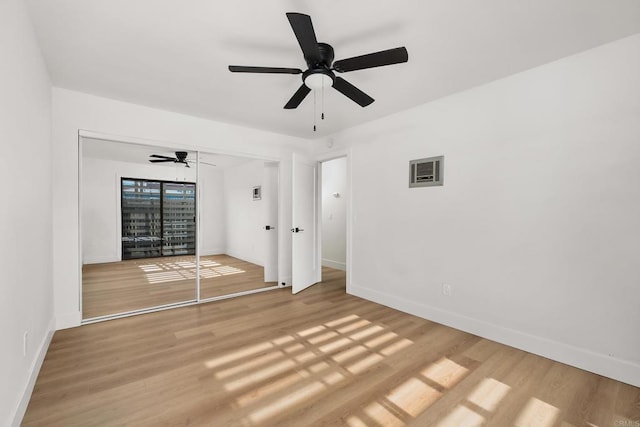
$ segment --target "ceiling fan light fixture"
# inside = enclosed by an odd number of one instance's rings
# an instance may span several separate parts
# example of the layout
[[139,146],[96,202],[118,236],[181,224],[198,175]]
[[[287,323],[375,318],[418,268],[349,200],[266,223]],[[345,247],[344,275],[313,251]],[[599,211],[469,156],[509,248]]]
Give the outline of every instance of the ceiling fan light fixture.
[[304,77],[304,83],[308,88],[313,90],[317,89],[328,88],[333,86],[334,79],[330,74],[326,74],[321,72],[317,72],[315,73],[310,73]]

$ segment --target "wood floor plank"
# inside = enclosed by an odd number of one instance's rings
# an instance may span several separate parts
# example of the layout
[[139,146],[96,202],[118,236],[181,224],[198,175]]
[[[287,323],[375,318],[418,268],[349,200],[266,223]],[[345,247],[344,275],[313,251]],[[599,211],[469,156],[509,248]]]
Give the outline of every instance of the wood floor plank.
[[466,425],[607,426],[618,420],[635,421],[640,419],[640,389],[345,294],[345,273],[324,268],[324,281],[294,296],[286,289],[104,322],[56,332],[46,356],[23,421],[24,426],[109,426],[113,425],[292,426],[449,426]]

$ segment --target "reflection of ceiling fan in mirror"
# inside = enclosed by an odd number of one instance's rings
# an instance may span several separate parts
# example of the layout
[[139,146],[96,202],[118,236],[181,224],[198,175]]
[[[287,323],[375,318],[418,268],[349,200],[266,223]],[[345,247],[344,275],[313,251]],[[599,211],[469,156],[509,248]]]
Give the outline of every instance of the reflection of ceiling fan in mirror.
[[[149,162],[154,163],[169,163],[167,162],[176,163],[182,163],[188,168],[190,163],[197,163],[192,160],[187,160],[188,152],[184,151],[175,151],[175,157],[168,156],[155,154],[150,155],[151,159],[149,159]],[[200,163],[212,166],[217,166],[211,163],[201,161]]]

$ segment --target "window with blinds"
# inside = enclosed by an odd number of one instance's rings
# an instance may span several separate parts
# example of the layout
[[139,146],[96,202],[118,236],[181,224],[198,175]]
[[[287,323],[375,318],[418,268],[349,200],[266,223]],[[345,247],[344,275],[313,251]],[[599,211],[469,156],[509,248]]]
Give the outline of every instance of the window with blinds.
[[121,183],[122,241],[122,259],[131,259],[178,255],[194,255],[196,240],[195,213],[196,204],[195,199],[196,188],[194,183],[175,182],[122,178]]

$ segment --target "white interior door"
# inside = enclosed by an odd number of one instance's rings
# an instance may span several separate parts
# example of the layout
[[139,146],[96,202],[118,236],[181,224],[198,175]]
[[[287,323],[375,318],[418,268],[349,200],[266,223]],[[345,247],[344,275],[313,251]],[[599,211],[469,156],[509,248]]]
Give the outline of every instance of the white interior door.
[[265,220],[264,229],[266,234],[265,243],[264,278],[265,282],[278,282],[278,229],[277,225],[278,221],[278,165],[275,163],[265,163],[263,175],[262,198],[265,209]]
[[318,189],[317,180],[317,162],[310,161],[302,156],[294,154],[292,169],[293,182],[292,207],[292,293],[297,293],[320,281],[320,267],[318,247],[317,218],[317,193]]

